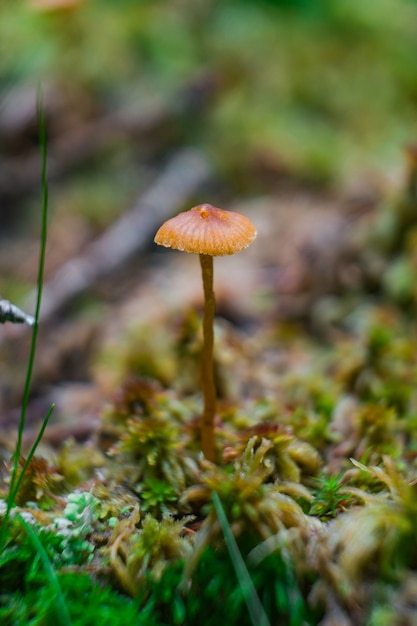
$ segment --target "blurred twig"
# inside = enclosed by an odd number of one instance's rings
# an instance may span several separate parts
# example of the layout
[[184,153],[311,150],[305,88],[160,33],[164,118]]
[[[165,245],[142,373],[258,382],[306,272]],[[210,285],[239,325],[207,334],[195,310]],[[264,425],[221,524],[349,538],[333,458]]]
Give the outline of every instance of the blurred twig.
[[33,326],[36,320],[31,316],[27,314],[16,306],[11,303],[7,300],[0,298],[0,323],[10,322],[15,323],[24,323]]
[[60,311],[76,297],[83,293],[100,278],[120,267],[152,241],[157,228],[166,219],[182,208],[187,199],[197,191],[210,177],[210,166],[202,154],[190,149],[184,149],[174,155],[161,175],[148,190],[140,197],[135,205],[120,218],[98,239],[89,246],[84,254],[66,263],[44,287],[43,294],[43,305],[41,317],[43,321]]

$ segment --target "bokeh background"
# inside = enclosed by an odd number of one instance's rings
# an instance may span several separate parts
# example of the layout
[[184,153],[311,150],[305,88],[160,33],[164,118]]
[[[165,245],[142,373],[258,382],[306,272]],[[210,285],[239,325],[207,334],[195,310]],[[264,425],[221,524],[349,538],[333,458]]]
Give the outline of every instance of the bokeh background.
[[[48,239],[43,338],[37,384],[41,390],[56,382],[88,382],[91,378],[91,353],[119,328],[144,318],[156,320],[162,309],[173,310],[201,303],[197,260],[155,248],[152,238],[161,221],[202,201],[246,212],[258,226],[258,241],[244,255],[216,264],[219,311],[226,318],[247,329],[267,315],[302,318],[320,293],[333,292],[341,283],[332,273],[336,251],[343,249],[345,232],[400,189],[409,173],[417,132],[417,2],[410,0],[223,0],[17,0],[0,2],[0,295],[28,309],[36,278],[40,223],[40,155],[36,110],[37,94],[42,93],[47,128],[50,222]],[[2,407],[17,404],[26,347],[24,336],[5,326],[2,330]],[[345,284],[355,284],[355,272],[351,270]],[[284,305],[280,293],[292,296]]]

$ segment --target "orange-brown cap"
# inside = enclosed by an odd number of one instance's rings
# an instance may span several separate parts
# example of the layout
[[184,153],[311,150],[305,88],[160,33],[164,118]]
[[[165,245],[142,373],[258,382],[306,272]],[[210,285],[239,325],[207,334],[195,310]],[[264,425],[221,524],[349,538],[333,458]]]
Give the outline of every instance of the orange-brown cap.
[[39,12],[50,13],[70,12],[77,8],[81,4],[82,0],[28,0],[29,8]]
[[160,228],[156,234],[154,241],[159,245],[187,252],[215,256],[220,256],[234,254],[241,251],[250,245],[256,237],[256,230],[253,224],[247,217],[236,212],[226,211],[208,204],[201,204],[166,221]]

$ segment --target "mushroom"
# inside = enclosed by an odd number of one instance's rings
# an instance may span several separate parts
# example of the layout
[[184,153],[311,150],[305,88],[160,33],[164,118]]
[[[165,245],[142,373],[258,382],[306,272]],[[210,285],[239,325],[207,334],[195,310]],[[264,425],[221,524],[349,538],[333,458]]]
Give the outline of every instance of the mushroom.
[[213,256],[222,256],[238,253],[250,245],[256,237],[256,229],[248,218],[236,212],[226,211],[208,204],[201,204],[166,221],[157,232],[154,241],[159,245],[191,253],[199,254],[202,273],[204,295],[203,346],[201,366],[201,380],[204,402],[201,433],[202,452],[209,461],[215,462],[214,421],[216,409],[216,394],[213,361],[215,298],[213,287]]
[[65,13],[70,12],[77,8],[81,4],[82,0],[29,0],[28,4],[30,8],[36,11],[46,13]]

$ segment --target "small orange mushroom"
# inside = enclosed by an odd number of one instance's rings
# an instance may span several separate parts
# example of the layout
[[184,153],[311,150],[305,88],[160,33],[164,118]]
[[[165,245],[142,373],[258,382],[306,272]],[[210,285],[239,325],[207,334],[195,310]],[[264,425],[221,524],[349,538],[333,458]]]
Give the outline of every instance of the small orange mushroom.
[[82,2],[82,0],[29,0],[28,3],[29,8],[38,12],[47,13],[65,13],[70,12],[76,9]]
[[214,421],[216,409],[216,393],[213,362],[215,297],[213,287],[213,256],[222,256],[238,253],[250,245],[256,237],[256,229],[248,218],[236,212],[222,210],[209,204],[201,204],[166,221],[157,232],[154,241],[159,245],[191,253],[199,254],[202,273],[204,296],[203,346],[201,372],[204,407],[202,421],[202,452],[208,460],[215,462]]

